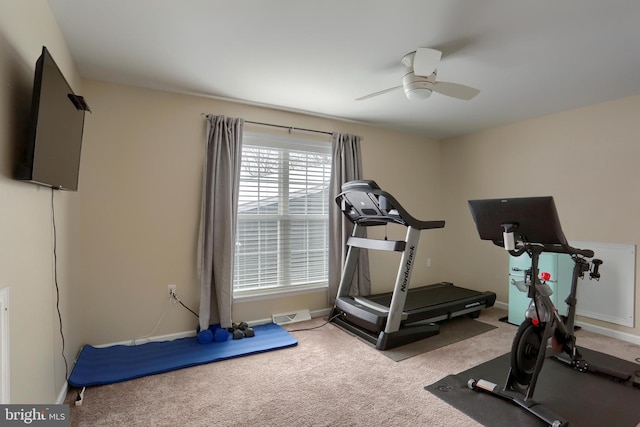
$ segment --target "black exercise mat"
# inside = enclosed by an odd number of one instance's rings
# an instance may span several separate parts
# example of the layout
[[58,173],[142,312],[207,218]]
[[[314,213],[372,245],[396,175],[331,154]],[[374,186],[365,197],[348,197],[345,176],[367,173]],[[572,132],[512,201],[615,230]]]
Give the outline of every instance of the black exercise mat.
[[[534,396],[535,400],[569,421],[571,426],[588,427],[636,427],[640,422],[640,389],[629,384],[622,384],[601,376],[590,373],[581,373],[567,365],[554,359],[547,359],[539,377]],[[450,375],[431,385],[425,387],[426,390],[486,426],[497,427],[539,427],[547,424],[514,403],[484,392],[470,390],[467,385],[469,379],[484,379],[503,386],[506,380],[510,363],[510,354],[506,354],[456,375]],[[588,349],[579,348],[585,359],[594,363],[632,373],[640,369],[640,365],[629,362]]]

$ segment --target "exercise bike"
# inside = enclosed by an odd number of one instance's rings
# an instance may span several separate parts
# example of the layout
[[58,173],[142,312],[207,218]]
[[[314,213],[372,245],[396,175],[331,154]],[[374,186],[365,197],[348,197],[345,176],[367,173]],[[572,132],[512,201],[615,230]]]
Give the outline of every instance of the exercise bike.
[[[617,381],[626,382],[632,378],[632,374],[589,363],[581,355],[576,345],[575,322],[578,280],[583,278],[588,271],[590,279],[598,280],[600,276],[599,268],[602,264],[601,260],[594,258],[593,250],[570,247],[562,231],[553,199],[549,197],[473,200],[468,202],[482,240],[492,240],[497,246],[503,246],[512,256],[530,255],[532,265],[525,273],[524,281],[517,284],[519,288],[526,291],[531,301],[525,313],[525,319],[519,327],[512,344],[509,373],[504,387],[483,379],[469,379],[467,386],[473,390],[484,391],[513,402],[554,427],[568,426],[570,422],[533,399],[538,378],[546,358],[553,357],[581,372],[590,372],[605,375]],[[551,278],[547,272],[539,272],[538,265],[539,256],[544,252],[569,254],[574,263],[570,292],[565,301],[568,307],[566,316],[560,315],[550,297],[553,292],[547,283]]]

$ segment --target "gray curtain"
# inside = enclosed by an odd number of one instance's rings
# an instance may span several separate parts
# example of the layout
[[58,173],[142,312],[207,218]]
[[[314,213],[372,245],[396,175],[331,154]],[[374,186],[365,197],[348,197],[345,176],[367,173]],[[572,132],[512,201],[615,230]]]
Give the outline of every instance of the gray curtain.
[[242,141],[244,120],[239,118],[228,118],[224,116],[214,116],[208,115],[205,164],[204,169],[200,226],[198,249],[198,273],[200,278],[201,290],[199,317],[200,330],[206,330],[211,324],[218,323],[226,329],[232,326],[233,277],[236,223],[238,199]]
[[[360,137],[354,135],[334,133],[332,137],[333,160],[329,194],[330,201],[329,208],[329,304],[334,305],[347,252],[346,241],[353,231],[353,224],[348,221],[335,202],[335,198],[341,191],[342,184],[349,181],[362,179],[362,164],[360,146]],[[372,292],[369,271],[368,255],[366,250],[361,250],[357,269],[351,286],[350,295],[368,295]]]

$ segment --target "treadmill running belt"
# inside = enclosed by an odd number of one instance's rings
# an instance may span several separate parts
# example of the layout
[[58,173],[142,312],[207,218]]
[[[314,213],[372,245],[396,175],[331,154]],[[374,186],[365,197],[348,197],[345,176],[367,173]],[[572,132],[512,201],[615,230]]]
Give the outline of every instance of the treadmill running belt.
[[[455,286],[449,283],[442,282],[426,286],[409,289],[404,308],[404,312],[409,312],[422,309],[429,306],[433,306],[475,296],[480,294],[480,292]],[[389,307],[391,303],[392,292],[365,297],[370,301]]]

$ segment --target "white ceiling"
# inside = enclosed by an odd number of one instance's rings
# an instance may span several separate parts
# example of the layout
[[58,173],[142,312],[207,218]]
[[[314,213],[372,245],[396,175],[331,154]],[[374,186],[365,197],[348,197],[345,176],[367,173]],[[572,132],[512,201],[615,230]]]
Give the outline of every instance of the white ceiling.
[[[82,77],[152,88],[219,97],[296,111],[357,121],[437,138],[444,138],[640,93],[640,1],[634,0],[316,0],[48,0]],[[401,57],[419,47],[437,48],[444,53],[438,69],[438,79],[480,88],[480,95],[467,102],[434,93],[428,100],[408,100],[401,90],[363,101],[354,99],[402,83]]]

